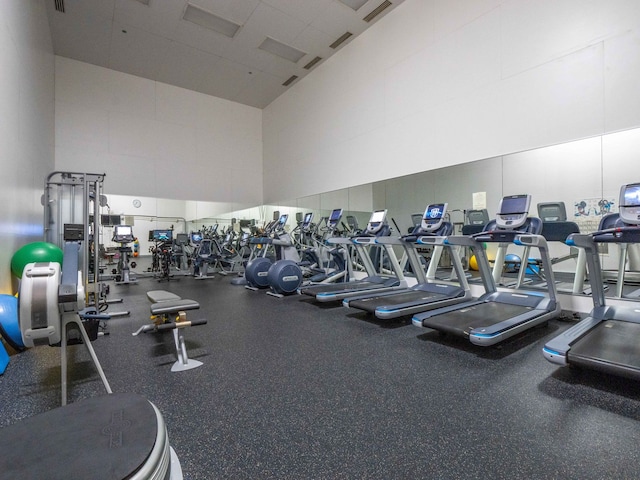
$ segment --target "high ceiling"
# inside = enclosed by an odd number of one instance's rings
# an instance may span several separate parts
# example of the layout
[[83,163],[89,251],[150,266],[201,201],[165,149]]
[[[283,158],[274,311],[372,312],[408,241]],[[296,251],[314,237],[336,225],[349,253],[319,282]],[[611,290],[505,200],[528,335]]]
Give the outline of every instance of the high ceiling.
[[[91,0],[45,0],[47,7],[55,54],[153,80],[185,88],[259,108],[263,108],[287,90],[288,86],[301,79],[338,50],[405,0]],[[338,45],[330,46],[345,36],[349,37]],[[310,65],[317,56],[322,59]]]

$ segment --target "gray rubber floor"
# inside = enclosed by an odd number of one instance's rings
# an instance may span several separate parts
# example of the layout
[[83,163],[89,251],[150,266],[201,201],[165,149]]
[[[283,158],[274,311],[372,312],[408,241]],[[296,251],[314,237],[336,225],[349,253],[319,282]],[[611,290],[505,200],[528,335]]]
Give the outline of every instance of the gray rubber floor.
[[[571,325],[558,320],[495,347],[484,348],[412,326],[408,320],[382,322],[336,305],[320,305],[299,296],[278,299],[230,285],[229,278],[220,277],[199,281],[187,277],[168,284],[145,278],[136,285],[112,287],[111,298],[123,297],[124,303],[110,306],[110,311],[131,310],[131,316],[109,320],[108,334],[93,343],[114,391],[142,393],[162,411],[186,479],[526,479],[640,479],[640,386],[637,382],[556,366],[545,361],[540,351],[545,341]],[[59,349],[42,346],[14,356],[0,383],[0,425],[6,425],[59,405],[60,386]],[[169,370],[176,358],[171,333],[134,336],[130,333],[148,321],[149,305],[144,292],[162,288],[201,303],[201,310],[188,313],[191,318],[208,318],[208,324],[184,330],[190,357],[205,362],[200,368],[175,374]],[[70,401],[105,393],[82,345],[71,347]]]

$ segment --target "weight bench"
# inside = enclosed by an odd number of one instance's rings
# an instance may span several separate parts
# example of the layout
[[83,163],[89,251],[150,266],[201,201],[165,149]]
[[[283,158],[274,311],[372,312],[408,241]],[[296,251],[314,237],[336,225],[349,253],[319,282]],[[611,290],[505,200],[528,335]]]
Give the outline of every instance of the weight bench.
[[188,299],[184,299],[170,292],[162,290],[147,291],[147,297],[152,303],[150,307],[153,323],[141,326],[137,331],[132,333],[133,337],[141,333],[162,331],[167,330],[173,330],[174,340],[178,359],[173,365],[171,369],[172,372],[182,371],[192,369],[202,365],[202,362],[188,358],[186,347],[183,335],[179,335],[178,330],[191,326],[203,325],[207,323],[207,319],[193,320],[187,320],[187,310],[196,310],[200,308],[199,303],[193,300]]

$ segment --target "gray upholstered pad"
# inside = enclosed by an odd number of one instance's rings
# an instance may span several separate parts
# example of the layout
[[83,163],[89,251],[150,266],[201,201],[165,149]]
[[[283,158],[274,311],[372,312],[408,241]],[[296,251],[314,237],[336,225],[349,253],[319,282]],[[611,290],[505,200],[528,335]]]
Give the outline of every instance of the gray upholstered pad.
[[3,454],[1,477],[20,479],[79,479],[110,480],[127,478],[146,462],[156,440],[158,421],[156,412],[148,400],[136,394],[118,393],[84,400],[37,415],[0,430],[0,450]]
[[167,291],[163,290],[153,290],[147,292],[147,298],[153,303],[177,300],[181,299],[181,297],[177,295]]
[[199,303],[193,300],[187,299],[179,299],[181,300],[166,301],[155,303],[151,305],[151,313],[155,315],[174,313],[181,311],[197,309],[200,307]]

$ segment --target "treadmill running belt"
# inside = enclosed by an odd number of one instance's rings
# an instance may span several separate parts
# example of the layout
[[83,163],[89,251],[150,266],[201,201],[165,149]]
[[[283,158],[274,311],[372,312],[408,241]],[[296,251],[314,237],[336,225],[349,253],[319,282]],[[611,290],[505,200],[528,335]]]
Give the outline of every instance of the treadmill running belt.
[[495,302],[484,302],[458,310],[428,318],[423,320],[423,326],[456,335],[468,337],[471,330],[477,328],[490,326],[517,316],[534,309],[531,307]]
[[640,343],[636,339],[640,339],[640,324],[615,320],[603,321],[572,345],[567,356],[569,362],[578,366],[583,366],[618,375],[622,375],[631,378],[640,379]]
[[365,299],[353,300],[349,302],[349,306],[355,308],[374,313],[377,308],[381,307],[392,308],[395,306],[412,302],[418,302],[422,300],[426,302],[429,301],[435,297],[441,297],[442,295],[437,293],[421,291],[412,291],[394,295],[370,297]]
[[345,292],[365,290],[384,286],[383,284],[363,281],[352,282],[314,285],[301,289],[301,293],[307,295],[315,296],[319,294],[328,294],[340,292]]

